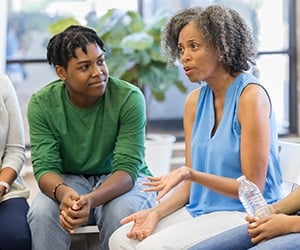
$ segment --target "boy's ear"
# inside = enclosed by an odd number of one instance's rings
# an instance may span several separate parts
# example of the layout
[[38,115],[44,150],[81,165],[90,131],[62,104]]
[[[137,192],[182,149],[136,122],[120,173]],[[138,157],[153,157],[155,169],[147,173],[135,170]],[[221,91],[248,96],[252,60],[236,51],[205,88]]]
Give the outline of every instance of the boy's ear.
[[62,66],[56,65],[55,68],[56,73],[61,80],[64,81],[66,80],[66,72],[64,68]]

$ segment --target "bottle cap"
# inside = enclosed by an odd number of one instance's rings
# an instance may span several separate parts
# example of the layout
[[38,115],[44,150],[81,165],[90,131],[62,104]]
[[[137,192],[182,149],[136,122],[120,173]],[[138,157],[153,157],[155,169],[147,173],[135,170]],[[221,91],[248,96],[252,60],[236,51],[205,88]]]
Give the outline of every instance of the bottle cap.
[[240,182],[246,179],[247,178],[243,175],[239,177],[236,179],[238,182]]

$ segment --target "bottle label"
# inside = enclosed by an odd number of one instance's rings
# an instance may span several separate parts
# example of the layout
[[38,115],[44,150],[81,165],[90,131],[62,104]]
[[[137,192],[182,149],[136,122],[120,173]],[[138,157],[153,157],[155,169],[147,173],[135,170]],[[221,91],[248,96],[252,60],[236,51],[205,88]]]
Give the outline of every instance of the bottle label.
[[256,216],[260,218],[262,218],[271,214],[271,212],[268,206],[263,206],[265,207],[261,207],[256,210],[255,215]]

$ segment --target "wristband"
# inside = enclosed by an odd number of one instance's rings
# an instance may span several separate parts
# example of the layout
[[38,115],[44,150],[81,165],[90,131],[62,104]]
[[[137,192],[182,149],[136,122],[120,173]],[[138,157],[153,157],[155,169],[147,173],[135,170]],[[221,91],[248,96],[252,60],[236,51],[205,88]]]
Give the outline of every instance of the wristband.
[[[56,199],[56,194],[57,190],[61,185],[68,186],[66,183],[62,182],[57,184],[56,185],[53,190],[53,196],[56,201],[59,202],[57,198]],[[1,181],[0,183],[1,185]]]
[[6,194],[9,190],[10,188],[10,186],[7,182],[3,181],[0,181],[0,185],[4,187],[5,187],[6,190],[5,191]]

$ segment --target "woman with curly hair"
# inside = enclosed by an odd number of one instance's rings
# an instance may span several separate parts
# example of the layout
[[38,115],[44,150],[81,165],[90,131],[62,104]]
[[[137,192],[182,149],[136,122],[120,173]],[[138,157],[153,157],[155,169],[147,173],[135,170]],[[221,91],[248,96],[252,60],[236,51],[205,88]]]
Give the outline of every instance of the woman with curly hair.
[[[221,232],[246,223],[246,213],[238,197],[238,177],[244,175],[259,187],[268,203],[273,203],[282,197],[281,185],[282,181],[278,158],[278,142],[274,112],[269,95],[258,79],[248,72],[254,62],[256,51],[251,31],[242,17],[235,10],[219,5],[212,5],[205,8],[196,7],[184,9],[175,14],[166,25],[162,34],[162,48],[171,64],[179,59],[186,75],[191,82],[201,83],[199,87],[190,93],[185,101],[184,124],[186,155],[185,165],[164,176],[150,177],[148,182],[144,182],[146,192],[159,192],[157,198],[159,202],[156,207],[134,213],[121,221],[124,225],[115,231],[110,238],[110,249],[177,249],[186,249],[201,241]],[[177,185],[169,197],[164,196]]]

